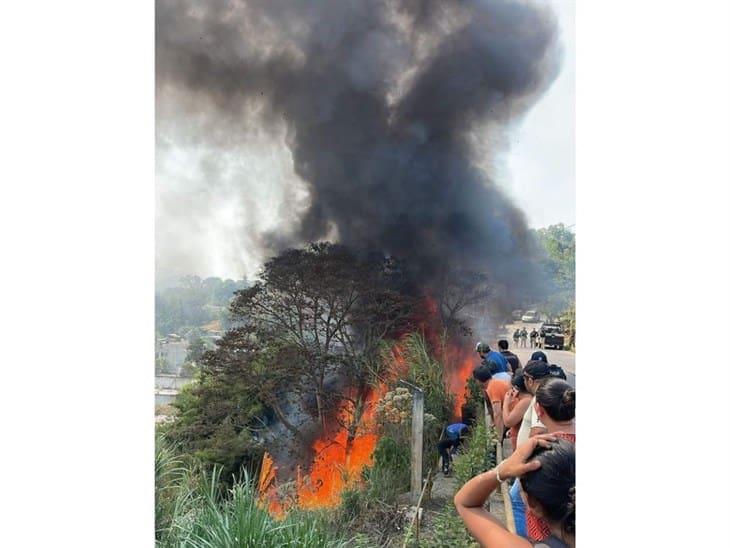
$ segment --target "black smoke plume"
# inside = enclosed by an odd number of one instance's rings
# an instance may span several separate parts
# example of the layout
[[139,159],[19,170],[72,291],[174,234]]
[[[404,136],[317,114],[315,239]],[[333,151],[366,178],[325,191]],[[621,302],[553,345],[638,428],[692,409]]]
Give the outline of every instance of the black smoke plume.
[[201,141],[221,148],[255,127],[284,127],[295,170],[310,195],[306,211],[277,233],[261,235],[260,242],[271,254],[291,245],[328,238],[357,248],[376,249],[399,257],[411,264],[426,287],[437,282],[444,268],[472,269],[488,273],[491,279],[521,296],[539,286],[532,241],[523,215],[496,185],[491,172],[510,123],[521,117],[557,75],[560,60],[554,14],[540,5],[514,0],[194,0],[157,0],[156,63],[159,125],[174,121]]

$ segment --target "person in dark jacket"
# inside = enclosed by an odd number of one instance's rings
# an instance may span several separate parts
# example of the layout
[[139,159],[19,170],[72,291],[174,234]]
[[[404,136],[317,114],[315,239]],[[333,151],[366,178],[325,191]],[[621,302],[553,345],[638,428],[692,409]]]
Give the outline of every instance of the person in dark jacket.
[[516,371],[522,367],[521,363],[518,356],[509,350],[509,342],[505,339],[501,339],[498,342],[499,353],[503,355],[510,365],[513,375],[514,375]]

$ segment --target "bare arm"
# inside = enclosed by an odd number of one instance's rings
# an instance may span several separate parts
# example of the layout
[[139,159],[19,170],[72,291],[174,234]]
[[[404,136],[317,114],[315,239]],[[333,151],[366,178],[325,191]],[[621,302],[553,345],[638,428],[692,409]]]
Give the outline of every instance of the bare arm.
[[510,427],[515,426],[520,423],[531,402],[531,397],[524,397],[518,401],[514,408],[510,411],[505,411],[503,415],[503,420],[505,427]]
[[[484,504],[492,492],[499,488],[495,469],[475,476],[463,486],[455,495],[454,502],[456,509],[470,533],[482,547],[493,548],[529,548],[533,545],[525,539],[508,531],[501,523],[484,508]],[[518,477],[526,472],[539,468],[540,462],[535,460],[525,463],[538,444],[544,445],[555,438],[540,437],[532,439],[522,445],[506,460],[499,465],[500,479],[507,479],[513,477]]]
[[491,470],[474,477],[461,488],[454,497],[454,503],[458,513],[472,537],[484,547],[523,548],[528,548],[532,545],[521,537],[511,533],[493,516],[482,506],[493,491],[497,489],[498,484],[495,471]]

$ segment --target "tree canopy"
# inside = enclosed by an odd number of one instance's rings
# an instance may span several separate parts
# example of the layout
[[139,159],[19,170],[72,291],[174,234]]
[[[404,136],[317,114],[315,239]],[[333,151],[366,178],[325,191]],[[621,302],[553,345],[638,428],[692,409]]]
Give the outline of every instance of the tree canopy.
[[214,277],[202,279],[196,276],[186,276],[181,278],[176,286],[167,288],[155,294],[155,315],[156,331],[161,335],[167,335],[171,333],[185,334],[184,332],[215,320],[225,320],[226,310],[235,292],[248,286],[248,282],[244,279],[235,281],[228,279],[224,280]]
[[[403,273],[395,261],[378,255],[359,255],[342,246],[320,243],[304,248],[285,251],[265,264],[256,283],[236,292],[229,306],[233,325],[216,344],[216,349],[204,353],[200,359],[199,382],[183,393],[176,403],[182,418],[171,426],[171,436],[219,464],[231,466],[242,458],[256,453],[258,446],[251,433],[266,426],[273,417],[306,446],[302,426],[311,424],[302,413],[314,419],[320,430],[333,426],[346,426],[349,440],[354,438],[363,415],[366,398],[373,386],[379,384],[384,364],[381,358],[383,346],[409,330],[416,298],[404,291]],[[296,421],[291,418],[293,406],[297,408]],[[226,447],[234,451],[238,457],[226,454]],[[231,440],[232,446],[225,445],[226,435]]]
[[544,272],[552,286],[549,296],[544,304],[546,311],[552,315],[557,315],[572,305],[575,298],[575,234],[562,223],[539,229],[535,231],[537,237],[546,254],[542,262]]

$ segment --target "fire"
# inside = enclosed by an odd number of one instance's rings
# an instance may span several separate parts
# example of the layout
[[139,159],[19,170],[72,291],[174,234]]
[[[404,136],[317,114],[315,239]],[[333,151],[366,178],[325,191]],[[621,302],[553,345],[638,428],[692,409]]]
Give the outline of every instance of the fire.
[[[345,490],[355,487],[360,483],[363,470],[372,464],[373,454],[378,441],[374,423],[375,405],[388,389],[384,381],[376,389],[370,389],[364,397],[363,407],[354,437],[349,435],[347,425],[352,423],[355,413],[351,402],[344,403],[338,414],[339,421],[330,421],[338,426],[321,435],[312,445],[314,457],[306,475],[299,467],[297,472],[295,496],[284,500],[277,491],[276,479],[277,467],[268,453],[264,457],[259,484],[260,503],[268,508],[273,517],[281,518],[294,506],[304,509],[332,508],[338,506]],[[455,418],[461,418],[461,409],[465,402],[466,383],[478,361],[478,357],[464,341],[441,341],[442,330],[436,302],[431,297],[426,297],[416,320],[416,324],[444,367],[444,382],[455,400],[453,414]],[[395,343],[392,347],[388,381],[405,377],[409,367],[401,343]]]
[[453,394],[455,399],[454,410],[454,414],[457,418],[461,417],[461,410],[466,401],[466,384],[474,369],[479,363],[478,355],[462,347],[453,346],[448,351],[452,353],[453,357],[449,360],[451,367],[446,367],[446,381],[449,392]]
[[465,388],[468,379],[479,362],[478,355],[474,352],[470,343],[455,337],[444,342],[440,338],[443,328],[439,319],[438,305],[431,296],[427,295],[424,299],[419,320],[419,325],[432,349],[436,352],[437,356],[443,365],[446,386],[449,392],[454,395],[453,417],[457,419],[461,419],[461,410],[466,400]]
[[303,509],[335,508],[341,501],[342,493],[347,489],[356,486],[360,483],[363,470],[372,464],[372,458],[378,439],[373,430],[374,406],[387,389],[382,385],[376,389],[369,390],[364,400],[362,414],[355,435],[350,439],[348,428],[342,425],[351,422],[353,410],[348,406],[343,406],[339,415],[340,421],[337,429],[329,434],[324,434],[313,443],[312,448],[315,455],[308,474],[302,474],[301,469],[298,470],[296,485],[296,501],[283,501],[276,491],[276,467],[267,452],[264,457],[259,484],[262,504],[266,505],[273,516],[280,518],[294,505]]
[[283,519],[286,510],[276,494],[276,477],[277,469],[272,458],[267,451],[263,457],[259,480],[258,491],[260,495],[259,506],[267,508],[270,514],[278,519]]
[[348,451],[347,444],[347,431],[343,429],[336,433],[333,439],[320,439],[316,441],[313,447],[317,455],[312,466],[310,474],[305,478],[300,478],[297,483],[298,502],[300,507],[305,509],[326,508],[336,507],[340,502],[342,492],[358,483],[363,469],[372,464],[372,455],[377,442],[377,437],[374,433],[355,437]]
[[[336,507],[340,502],[343,491],[358,484],[363,470],[372,464],[372,456],[378,440],[377,436],[373,431],[374,406],[385,389],[381,385],[377,390],[370,390],[365,398],[362,414],[356,435],[349,441],[348,429],[342,425],[333,435],[322,437],[314,442],[313,449],[316,456],[312,464],[309,475],[304,478],[298,478],[297,491],[299,507],[307,509]],[[341,423],[352,422],[352,410],[345,406],[340,413]]]

